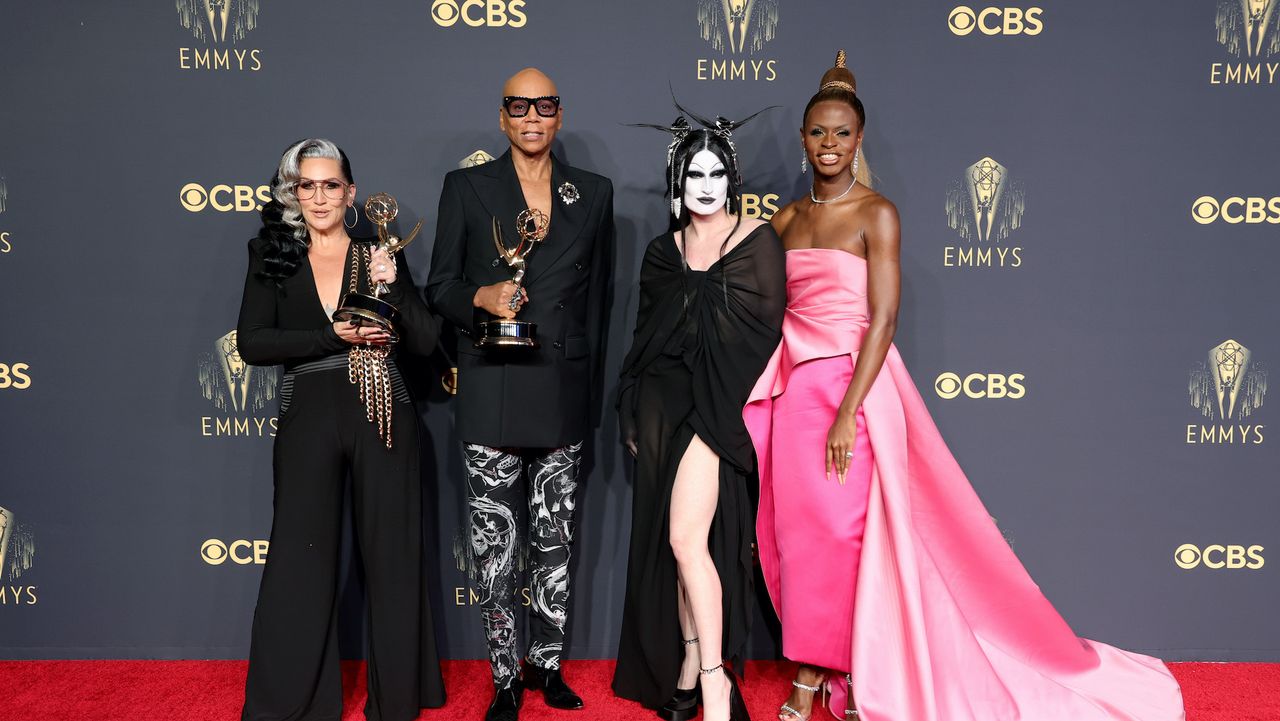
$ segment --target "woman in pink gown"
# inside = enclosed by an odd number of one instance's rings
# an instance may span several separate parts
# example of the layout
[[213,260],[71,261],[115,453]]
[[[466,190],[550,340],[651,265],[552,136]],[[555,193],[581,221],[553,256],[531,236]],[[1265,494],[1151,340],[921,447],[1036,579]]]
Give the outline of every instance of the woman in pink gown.
[[788,295],[782,342],[752,392],[743,414],[759,460],[761,486],[757,533],[763,576],[782,625],[784,656],[801,663],[796,686],[778,716],[785,721],[803,721],[813,712],[815,692],[825,684],[832,714],[863,721],[1180,721],[1185,716],[1179,687],[1161,661],[1076,637],[1021,566],[945,445],[892,342],[899,299],[899,225],[895,206],[868,187],[865,163],[858,169],[865,114],[841,52],[805,111],[802,138],[807,162],[815,166],[812,195],[789,205],[772,219],[787,248]]

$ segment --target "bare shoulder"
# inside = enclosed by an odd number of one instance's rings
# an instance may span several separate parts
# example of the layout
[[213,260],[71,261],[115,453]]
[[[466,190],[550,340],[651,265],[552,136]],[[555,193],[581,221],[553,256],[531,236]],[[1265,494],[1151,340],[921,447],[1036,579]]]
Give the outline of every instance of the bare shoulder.
[[786,228],[795,217],[799,209],[799,200],[790,203],[773,215],[770,221],[774,228],[780,236],[785,232]]
[[899,221],[898,211],[894,203],[881,194],[872,191],[862,202],[861,213],[866,219],[866,226],[884,229],[887,224],[896,228]]

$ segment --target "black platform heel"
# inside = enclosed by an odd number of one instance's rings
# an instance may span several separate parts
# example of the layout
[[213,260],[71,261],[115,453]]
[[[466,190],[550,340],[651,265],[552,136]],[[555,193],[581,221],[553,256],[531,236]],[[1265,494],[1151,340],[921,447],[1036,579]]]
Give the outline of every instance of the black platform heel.
[[[670,699],[657,711],[657,715],[666,721],[689,721],[698,715],[698,708],[701,703],[700,685],[695,683],[695,687],[691,689],[683,689],[677,688]],[[686,646],[697,645],[700,639],[696,638],[681,641]]]
[[745,701],[740,692],[737,679],[734,673],[724,667],[723,663],[709,669],[700,669],[701,674],[706,675],[719,671],[725,675],[730,687],[730,721],[751,721]]

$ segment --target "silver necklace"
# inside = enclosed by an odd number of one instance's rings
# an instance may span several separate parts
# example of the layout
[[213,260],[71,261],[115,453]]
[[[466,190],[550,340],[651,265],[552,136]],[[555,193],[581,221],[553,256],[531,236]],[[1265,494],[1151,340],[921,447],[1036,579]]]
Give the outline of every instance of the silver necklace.
[[811,201],[816,204],[825,204],[837,201],[848,195],[857,182],[856,176],[846,190],[836,197],[825,200],[820,200],[817,198],[812,185],[810,193]]

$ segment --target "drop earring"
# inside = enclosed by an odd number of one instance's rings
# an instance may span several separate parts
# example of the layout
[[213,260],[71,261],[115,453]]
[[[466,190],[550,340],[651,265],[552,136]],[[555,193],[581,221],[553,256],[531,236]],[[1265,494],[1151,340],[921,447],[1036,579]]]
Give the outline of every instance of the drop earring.
[[671,204],[671,208],[673,216],[678,219],[680,217],[681,209],[681,199],[678,197],[673,197]]
[[851,168],[851,176],[856,179],[857,175],[858,168],[859,162],[860,146],[857,148],[855,148],[855,154]]
[[802,171],[802,175],[807,174],[808,170],[807,154],[802,145],[802,161],[801,165]]

